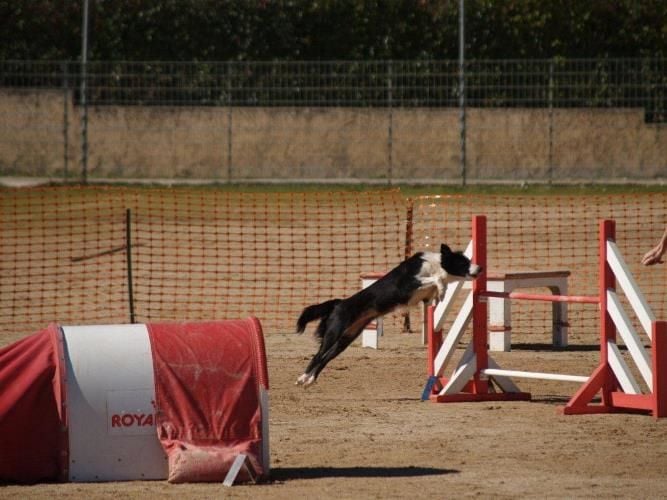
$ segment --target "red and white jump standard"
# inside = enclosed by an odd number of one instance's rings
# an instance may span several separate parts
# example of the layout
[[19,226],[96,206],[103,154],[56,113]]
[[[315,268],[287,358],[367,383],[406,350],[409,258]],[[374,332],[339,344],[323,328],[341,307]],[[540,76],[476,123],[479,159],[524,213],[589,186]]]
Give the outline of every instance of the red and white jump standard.
[[[529,400],[531,395],[519,389],[511,378],[531,378],[563,381],[583,384],[562,409],[563,414],[577,414],[623,412],[643,412],[651,414],[656,418],[667,416],[667,321],[657,321],[631,274],[615,243],[615,223],[611,220],[603,220],[599,226],[599,292],[597,296],[543,295],[513,292],[509,293],[487,291],[484,272],[473,283],[472,290],[465,300],[446,337],[442,339],[442,332],[435,331],[433,317],[435,306],[427,308],[428,358],[428,382],[422,398],[437,402]],[[488,353],[488,324],[487,297],[501,298],[508,300],[530,300],[597,304],[600,312],[600,361],[592,375],[588,376],[533,372],[501,369]],[[474,216],[472,228],[473,238],[473,261],[486,269],[486,216]],[[650,341],[650,352],[648,352],[624,310],[616,292],[617,280]],[[472,320],[472,340],[449,377],[442,376],[467,326]],[[642,379],[641,383],[635,379],[616,343],[617,332],[620,335]],[[490,386],[491,379],[501,391],[496,393]]]

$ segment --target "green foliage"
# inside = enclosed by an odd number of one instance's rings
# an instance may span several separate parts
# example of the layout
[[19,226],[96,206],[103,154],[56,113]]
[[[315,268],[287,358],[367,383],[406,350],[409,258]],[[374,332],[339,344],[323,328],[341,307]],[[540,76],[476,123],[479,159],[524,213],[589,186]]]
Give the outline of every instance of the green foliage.
[[[164,0],[157,2],[137,0],[90,0],[90,58],[99,60],[228,61],[266,60],[361,60],[456,59],[458,52],[458,0]],[[470,59],[493,59],[498,58],[667,57],[667,2],[663,0],[466,0],[466,52]],[[45,60],[54,59],[76,60],[80,56],[82,0],[0,0],[0,60],[21,59]]]

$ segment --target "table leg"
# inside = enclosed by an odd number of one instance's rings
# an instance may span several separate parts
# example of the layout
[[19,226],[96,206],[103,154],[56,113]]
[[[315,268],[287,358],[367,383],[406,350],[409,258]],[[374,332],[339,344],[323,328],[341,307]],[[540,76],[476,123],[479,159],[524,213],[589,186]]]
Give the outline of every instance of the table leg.
[[[511,301],[507,299],[488,297],[489,313],[489,351],[511,351]],[[488,281],[487,286],[488,290],[496,292],[511,292],[511,288],[506,286],[505,282],[494,282]]]
[[[552,302],[552,320],[553,324],[552,333],[552,342],[555,347],[566,347],[568,344],[568,329],[569,325],[568,320],[568,304],[564,302]],[[562,280],[558,286],[548,287],[553,295],[567,295],[568,291],[567,280]]]

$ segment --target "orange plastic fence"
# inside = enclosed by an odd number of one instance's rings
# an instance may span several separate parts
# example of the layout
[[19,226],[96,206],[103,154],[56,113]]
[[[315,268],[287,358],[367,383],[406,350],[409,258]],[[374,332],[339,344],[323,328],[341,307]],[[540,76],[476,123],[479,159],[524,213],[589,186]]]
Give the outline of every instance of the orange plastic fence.
[[[414,248],[422,248],[434,241],[446,240],[462,247],[470,240],[472,215],[485,213],[488,223],[488,270],[505,271],[540,270],[567,270],[571,272],[568,285],[570,295],[598,295],[598,221],[609,217],[616,220],[617,243],[627,264],[658,319],[667,318],[667,264],[650,267],[640,265],[641,257],[657,243],[667,224],[667,194],[586,196],[459,196],[421,197],[413,200],[412,244]],[[539,342],[550,341],[551,319],[551,303],[517,301],[512,303],[512,331],[541,335]],[[596,307],[586,304],[569,304],[570,343],[576,343],[578,338],[583,336],[583,343],[596,342],[598,333],[598,313]],[[521,342],[521,336],[511,339]],[[541,294],[545,290],[534,290]]]
[[[469,242],[472,214],[488,215],[489,266],[498,270],[570,270],[570,294],[595,294],[597,279],[597,221],[601,218],[616,218],[618,245],[658,318],[665,318],[665,266],[641,267],[639,258],[658,241],[667,220],[667,194],[591,196],[432,196],[408,199],[398,190],[359,192],[268,193],[226,192],[209,188],[53,187],[3,190],[0,203],[0,342],[33,332],[51,321],[67,324],[143,322],[165,320],[230,319],[256,315],[267,332],[291,332],[302,307],[315,302],[350,294],[359,289],[361,271],[385,271],[399,262],[408,252],[435,248],[443,241],[460,250]],[[513,332],[550,336],[551,304],[517,302],[513,307]],[[571,304],[569,318],[572,343],[580,336],[594,343],[597,334],[595,310],[589,305]],[[399,330],[403,323],[398,313],[387,322],[388,330]],[[420,326],[414,311],[412,326]]]
[[254,315],[261,319],[266,332],[293,332],[299,312],[308,304],[352,293],[359,288],[361,270],[386,269],[403,259],[405,252],[405,231],[405,200],[398,191],[314,193],[234,193],[210,189],[86,188],[49,188],[6,190],[2,192],[2,212],[0,326],[2,333],[29,333],[53,320],[65,324],[106,323],[128,323],[132,318],[128,283],[127,218],[128,208],[134,321],[213,319],[232,319]]

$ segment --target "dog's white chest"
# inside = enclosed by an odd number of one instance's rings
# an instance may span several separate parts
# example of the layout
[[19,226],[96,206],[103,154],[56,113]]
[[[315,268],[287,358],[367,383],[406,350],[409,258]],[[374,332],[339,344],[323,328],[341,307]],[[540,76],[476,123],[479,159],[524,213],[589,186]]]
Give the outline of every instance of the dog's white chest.
[[419,278],[439,277],[444,278],[447,274],[441,266],[441,256],[439,253],[429,252],[425,252],[422,256],[422,265],[419,272],[418,277]]
[[412,302],[419,300],[431,300],[437,296],[439,300],[442,300],[448,283],[448,273],[441,267],[441,257],[440,253],[426,252],[422,255],[422,265],[416,279],[420,281],[421,286],[411,301]]

